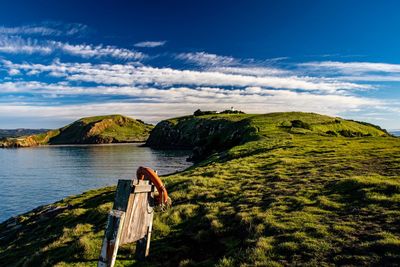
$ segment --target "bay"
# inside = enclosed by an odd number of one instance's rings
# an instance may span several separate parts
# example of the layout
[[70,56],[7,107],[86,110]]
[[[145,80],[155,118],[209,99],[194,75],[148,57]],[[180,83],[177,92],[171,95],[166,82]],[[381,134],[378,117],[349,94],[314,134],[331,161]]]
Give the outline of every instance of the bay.
[[38,206],[52,203],[68,196],[78,194],[88,190],[116,184],[119,179],[130,179],[135,176],[136,170],[139,166],[146,166],[155,169],[161,175],[183,170],[191,165],[186,159],[190,151],[155,150],[135,144],[113,144],[111,145],[85,145],[63,146],[48,146],[13,149],[0,149],[0,222],[14,216],[28,211]]

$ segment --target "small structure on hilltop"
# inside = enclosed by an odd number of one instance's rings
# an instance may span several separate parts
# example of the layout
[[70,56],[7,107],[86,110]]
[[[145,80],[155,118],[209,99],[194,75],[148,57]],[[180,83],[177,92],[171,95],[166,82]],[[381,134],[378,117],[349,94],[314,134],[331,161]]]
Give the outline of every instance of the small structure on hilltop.
[[[155,171],[149,168],[139,167],[137,171],[137,179],[131,180],[119,180],[118,183],[113,208],[109,214],[105,234],[102,245],[98,263],[98,267],[110,267],[114,266],[117,255],[119,245],[137,242],[136,249],[136,259],[143,259],[148,256],[149,252],[154,210],[154,208],[157,204],[163,208],[172,204],[165,187]],[[159,191],[157,196],[154,195],[155,190]]]

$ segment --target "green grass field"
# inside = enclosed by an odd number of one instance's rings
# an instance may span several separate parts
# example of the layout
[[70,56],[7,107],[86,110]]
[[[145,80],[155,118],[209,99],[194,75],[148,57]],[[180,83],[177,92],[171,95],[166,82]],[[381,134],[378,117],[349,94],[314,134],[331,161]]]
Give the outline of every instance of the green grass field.
[[[158,212],[155,217],[150,256],[145,262],[134,262],[134,244],[122,247],[119,251],[117,266],[330,266],[338,265],[353,266],[399,266],[400,259],[400,139],[392,137],[377,127],[310,113],[273,113],[264,115],[209,115],[198,118],[188,117],[174,120],[174,126],[203,120],[246,121],[240,126],[253,128],[240,144],[213,154],[183,172],[163,177],[173,202],[173,207],[165,212]],[[115,187],[90,191],[64,200],[55,205],[70,207],[51,219],[41,216],[44,208],[36,210],[18,217],[18,229],[7,228],[5,223],[0,225],[0,262],[8,266],[96,266],[107,215],[112,205]]]

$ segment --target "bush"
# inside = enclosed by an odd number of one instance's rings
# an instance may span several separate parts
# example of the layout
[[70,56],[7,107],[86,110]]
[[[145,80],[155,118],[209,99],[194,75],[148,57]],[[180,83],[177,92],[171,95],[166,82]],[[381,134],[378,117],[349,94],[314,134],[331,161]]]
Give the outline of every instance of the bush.
[[215,114],[218,112],[214,111],[202,111],[199,109],[197,110],[192,114],[195,116],[199,116],[206,115]]
[[291,122],[291,126],[296,128],[311,129],[310,125],[307,123],[300,120],[292,120]]
[[341,130],[340,132],[339,130],[339,134],[342,136],[347,137],[360,137],[364,135],[360,132],[355,132],[348,130]]
[[325,133],[332,136],[337,136],[337,133],[331,130],[330,130]]
[[238,110],[225,110],[221,112],[219,113],[221,114],[245,114],[245,112]]

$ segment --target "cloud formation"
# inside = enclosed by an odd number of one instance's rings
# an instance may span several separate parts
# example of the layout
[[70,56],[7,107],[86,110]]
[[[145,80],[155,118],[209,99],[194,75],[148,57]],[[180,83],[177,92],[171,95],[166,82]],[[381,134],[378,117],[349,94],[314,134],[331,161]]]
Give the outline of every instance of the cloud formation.
[[146,48],[151,48],[163,46],[166,44],[166,41],[142,41],[144,42],[139,42],[134,45],[135,47]]
[[[50,23],[15,27],[0,27],[0,121],[10,117],[49,119],[50,114],[66,120],[71,120],[84,116],[112,113],[121,113],[140,118],[153,123],[165,118],[187,114],[198,108],[216,110],[226,109],[232,106],[250,113],[260,113],[282,111],[308,111],[331,115],[356,114],[360,117],[364,114],[400,113],[400,104],[390,100],[378,99],[367,95],[366,91],[381,89],[375,81],[400,82],[400,65],[383,63],[326,61],[295,63],[288,63],[286,58],[279,58],[262,60],[240,59],[225,55],[220,55],[204,52],[171,53],[156,54],[156,50],[147,49],[147,54],[138,51],[106,44],[93,44],[76,41],[65,42],[65,37],[78,36],[86,31],[86,26],[78,24],[60,25]],[[140,48],[150,48],[164,46],[167,41],[145,41],[133,45]],[[161,64],[159,60],[154,64],[154,60],[164,56],[171,61]]]
[[226,56],[222,56],[214,54],[203,52],[196,52],[194,53],[181,53],[176,55],[177,59],[186,61],[190,63],[202,66],[223,66],[237,64],[240,62],[238,60],[232,57]]
[[24,25],[22,26],[12,27],[0,26],[0,34],[9,35],[26,35],[47,36],[71,36],[75,35],[82,34],[88,31],[88,27],[85,25],[77,23],[71,23],[49,22],[43,22],[39,24]]
[[139,60],[144,58],[146,55],[140,52],[108,45],[76,44],[65,43],[58,41],[54,41],[50,40],[42,41],[35,39],[27,38],[23,38],[16,36],[12,36],[0,35],[0,53],[23,54],[39,54],[46,55],[54,53],[62,53],[74,56],[77,56],[85,58],[96,58],[107,57],[119,59]]
[[315,95],[311,93],[301,93],[289,91],[269,90],[256,87],[250,87],[242,89],[231,90],[219,88],[189,88],[185,87],[173,88],[166,90],[155,88],[115,87],[94,87],[90,88],[76,87],[70,87],[61,85],[31,84],[22,83],[18,84],[4,84],[0,86],[3,91],[6,87],[9,92],[28,92],[55,98],[64,97],[70,95],[125,95],[125,101],[118,101],[100,104],[92,103],[65,106],[55,105],[41,106],[18,102],[13,104],[0,105],[0,117],[5,116],[11,112],[20,116],[46,116],[50,114],[54,116],[64,116],[77,118],[83,116],[110,113],[122,113],[132,115],[154,123],[167,117],[193,113],[194,106],[204,109],[220,110],[228,108],[233,105],[237,108],[250,113],[285,111],[304,111],[317,112],[332,115],[338,115],[338,110],[355,111],[367,107],[376,107],[385,104],[381,101],[351,96],[329,95]]
[[327,61],[321,61],[319,62],[312,62],[302,63],[298,64],[299,66],[312,68],[317,69],[326,69],[339,71],[343,73],[349,73],[353,74],[358,73],[379,72],[394,73],[400,73],[400,64],[377,63],[367,62],[349,62]]
[[220,71],[182,70],[167,68],[159,68],[148,66],[137,66],[130,64],[102,64],[80,63],[68,63],[54,62],[48,65],[38,64],[27,64],[29,63],[16,64],[9,61],[3,61],[4,66],[7,68],[45,73],[51,76],[64,77],[67,81],[83,82],[87,82],[106,85],[136,86],[155,85],[162,87],[167,87],[176,85],[199,86],[224,86],[239,87],[258,86],[267,88],[297,90],[324,92],[336,93],[343,94],[346,90],[367,89],[371,87],[367,85],[345,82],[341,82],[329,79],[309,77],[300,77],[292,75],[288,76],[265,75],[261,76],[255,76],[254,74],[262,72],[268,73],[265,69],[247,69],[247,72],[252,71],[251,75],[219,72]]

